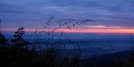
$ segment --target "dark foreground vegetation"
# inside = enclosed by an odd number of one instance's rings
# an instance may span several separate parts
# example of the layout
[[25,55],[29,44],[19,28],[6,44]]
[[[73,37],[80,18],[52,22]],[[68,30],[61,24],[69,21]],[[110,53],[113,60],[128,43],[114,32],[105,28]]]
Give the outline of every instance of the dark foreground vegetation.
[[[81,55],[82,51],[81,53],[80,46],[76,43],[72,42],[69,38],[61,38],[63,32],[58,32],[59,36],[59,41],[57,42],[52,42],[54,35],[52,34],[56,34],[58,33],[54,33],[57,28],[52,29],[50,32],[50,27],[47,27],[49,30],[49,31],[43,31],[47,37],[43,38],[42,39],[39,35],[41,35],[42,31],[41,32],[35,31],[36,34],[39,34],[34,36],[36,37],[36,38],[34,42],[30,43],[27,39],[23,38],[24,34],[25,34],[24,27],[21,27],[16,31],[11,39],[7,39],[2,33],[1,31],[0,34],[0,67],[134,67],[134,53],[132,50],[130,53],[128,52],[124,54],[123,53],[119,53],[115,54],[107,55],[102,56],[88,59],[84,59],[82,60],[80,59]],[[66,43],[70,43],[73,45],[75,45],[74,51],[70,53],[71,52],[62,53],[62,51],[61,51],[63,48],[66,49],[65,45]],[[67,24],[64,20],[64,25],[65,24],[63,27],[70,29],[71,26],[74,26],[74,24],[71,25]],[[46,47],[44,48],[38,45],[41,43],[42,45],[46,45]],[[43,43],[41,42],[45,40],[47,42]],[[51,23],[51,17],[50,20],[47,22]],[[80,22],[85,22],[90,20],[85,20],[87,21],[82,21]],[[61,28],[63,24],[60,23],[58,23],[62,25],[60,26]],[[72,20],[68,22],[71,22],[76,20]],[[46,25],[49,26],[49,25],[50,24]],[[46,26],[44,26],[45,27],[46,29]],[[126,55],[128,56],[123,56]],[[98,58],[100,59],[95,59]],[[63,21],[59,21],[61,22]],[[78,23],[79,25],[79,22]],[[65,27],[66,26],[68,27]],[[65,42],[62,42],[63,41]],[[115,56],[116,55],[118,56]],[[116,57],[118,58],[115,58]]]

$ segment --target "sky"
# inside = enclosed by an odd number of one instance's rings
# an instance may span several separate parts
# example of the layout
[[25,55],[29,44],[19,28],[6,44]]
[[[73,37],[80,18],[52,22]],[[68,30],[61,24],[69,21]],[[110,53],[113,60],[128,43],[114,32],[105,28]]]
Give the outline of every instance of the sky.
[[75,28],[70,30],[65,30],[65,32],[69,32],[94,33],[110,33],[116,34],[114,33],[123,34],[130,34],[130,33],[134,34],[134,0],[1,0],[0,3],[0,20],[1,18],[2,31],[14,31],[21,26],[24,26],[26,29],[26,31],[35,31],[36,28],[40,28],[44,26],[46,21],[51,17],[54,16],[55,18],[62,19],[89,19],[94,20],[93,22],[89,22],[80,26],[79,28]]

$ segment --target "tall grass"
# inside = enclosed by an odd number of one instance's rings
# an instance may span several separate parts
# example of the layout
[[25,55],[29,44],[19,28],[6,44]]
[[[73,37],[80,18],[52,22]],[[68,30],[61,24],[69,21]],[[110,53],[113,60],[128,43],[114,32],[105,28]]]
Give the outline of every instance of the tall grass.
[[[62,36],[64,32],[65,29],[70,29],[76,27],[77,27],[82,24],[88,22],[92,21],[93,20],[86,19],[86,20],[68,19],[63,19],[57,20],[59,19],[54,19],[54,17],[51,17],[46,23],[43,27],[42,29],[36,29],[36,31],[29,37],[27,39],[23,38],[24,34],[25,34],[24,27],[20,27],[14,34],[12,38],[10,39],[12,43],[9,43],[5,37],[1,32],[0,35],[0,67],[34,67],[32,66],[41,67],[77,67],[79,64],[79,60],[80,56],[78,52],[78,50],[80,50],[79,46],[69,39],[70,38],[65,37],[63,38]],[[74,51],[70,53],[70,52],[67,51],[66,55],[61,55],[63,54],[61,50],[65,49],[67,43],[69,43],[73,45],[75,45]],[[33,37],[34,37],[33,42],[29,42],[28,40]],[[58,41],[56,42],[53,40],[56,38],[58,38]]]

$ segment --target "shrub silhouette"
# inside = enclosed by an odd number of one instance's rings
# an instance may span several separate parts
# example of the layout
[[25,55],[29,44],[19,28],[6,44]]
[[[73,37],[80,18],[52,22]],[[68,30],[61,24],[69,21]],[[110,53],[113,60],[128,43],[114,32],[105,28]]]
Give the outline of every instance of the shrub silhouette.
[[4,46],[8,43],[6,43],[7,41],[4,35],[0,33],[0,46],[2,47],[6,47]]

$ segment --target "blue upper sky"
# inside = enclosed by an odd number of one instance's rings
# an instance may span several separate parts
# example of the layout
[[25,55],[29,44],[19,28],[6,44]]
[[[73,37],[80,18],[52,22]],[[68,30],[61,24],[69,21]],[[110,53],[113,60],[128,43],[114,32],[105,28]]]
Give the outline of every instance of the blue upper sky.
[[54,16],[59,19],[63,18],[76,19],[91,19],[95,21],[95,22],[87,24],[85,25],[88,26],[90,27],[88,28],[94,27],[101,28],[99,27],[111,28],[116,27],[129,28],[133,29],[134,21],[134,0],[0,0],[0,18],[2,21],[2,27],[5,28],[17,28],[21,26],[26,26],[24,27],[31,28],[42,27],[46,20],[50,18],[52,16]]

